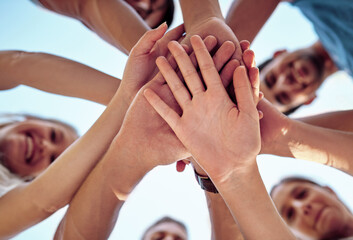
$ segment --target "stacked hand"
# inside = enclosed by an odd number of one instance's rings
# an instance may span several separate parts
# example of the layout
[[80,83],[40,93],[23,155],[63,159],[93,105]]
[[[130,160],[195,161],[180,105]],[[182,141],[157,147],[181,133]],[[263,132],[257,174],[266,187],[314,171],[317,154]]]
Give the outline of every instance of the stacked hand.
[[132,49],[125,68],[120,89],[121,93],[125,95],[124,99],[129,106],[136,94],[140,89],[143,86],[157,74],[158,70],[155,65],[155,61],[158,56],[165,56],[168,52],[167,45],[170,41],[181,39],[184,32],[184,26],[180,25],[166,33],[167,25],[164,23],[157,28],[146,32]]
[[151,88],[145,90],[145,96],[155,109],[169,125],[183,144],[191,153],[199,164],[213,180],[220,181],[238,169],[245,168],[250,165],[256,164],[255,159],[260,150],[259,115],[256,108],[257,101],[253,101],[259,96],[254,97],[251,85],[245,67],[240,66],[235,70],[233,79],[234,83],[237,105],[231,101],[223,85],[217,70],[207,50],[200,37],[194,36],[191,41],[202,75],[206,88],[185,51],[176,41],[168,44],[169,49],[176,60],[184,78],[188,89],[182,83],[173,69],[164,58],[157,58],[157,65],[167,82],[182,110],[182,114],[169,106],[158,92]]

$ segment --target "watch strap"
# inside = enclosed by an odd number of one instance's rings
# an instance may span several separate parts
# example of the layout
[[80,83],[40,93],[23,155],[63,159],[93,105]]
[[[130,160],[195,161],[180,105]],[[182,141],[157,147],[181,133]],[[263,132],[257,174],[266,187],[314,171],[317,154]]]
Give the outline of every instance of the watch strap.
[[207,176],[203,176],[199,175],[195,170],[195,176],[198,183],[203,190],[214,193],[218,193],[218,191],[216,187],[214,185],[211,179]]

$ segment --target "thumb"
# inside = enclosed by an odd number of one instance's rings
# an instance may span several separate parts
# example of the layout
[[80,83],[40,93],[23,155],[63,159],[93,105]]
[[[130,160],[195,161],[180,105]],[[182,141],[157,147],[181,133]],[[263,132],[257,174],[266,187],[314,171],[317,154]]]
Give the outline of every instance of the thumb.
[[168,26],[165,22],[158,27],[154,29],[148,31],[144,34],[133,48],[130,55],[134,55],[136,56],[140,55],[147,54],[151,51],[156,42],[163,37],[163,36],[167,30]]

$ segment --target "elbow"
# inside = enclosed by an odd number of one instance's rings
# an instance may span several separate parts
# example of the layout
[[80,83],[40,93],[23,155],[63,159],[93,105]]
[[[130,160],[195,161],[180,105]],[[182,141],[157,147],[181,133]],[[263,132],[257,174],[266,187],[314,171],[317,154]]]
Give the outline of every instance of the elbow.
[[59,200],[53,199],[49,198],[51,199],[33,199],[33,204],[35,207],[36,208],[46,216],[49,216],[56,212],[60,209],[67,205],[69,202],[69,200]]

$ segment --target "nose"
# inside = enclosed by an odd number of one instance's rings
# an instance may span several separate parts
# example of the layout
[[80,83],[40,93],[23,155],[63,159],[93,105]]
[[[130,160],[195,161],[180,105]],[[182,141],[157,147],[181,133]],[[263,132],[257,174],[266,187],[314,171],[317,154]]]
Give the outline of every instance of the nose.
[[152,4],[150,0],[143,0],[145,1],[140,1],[138,2],[138,6],[145,11],[149,11],[152,7]]
[[304,215],[308,215],[310,214],[312,210],[312,206],[310,202],[305,201],[301,201],[295,200],[292,204],[293,206],[297,211],[298,212],[302,213]]
[[42,139],[40,143],[40,149],[39,149],[42,156],[43,157],[46,159],[50,159],[52,156],[56,156],[60,154],[60,150],[58,145],[47,139]]

